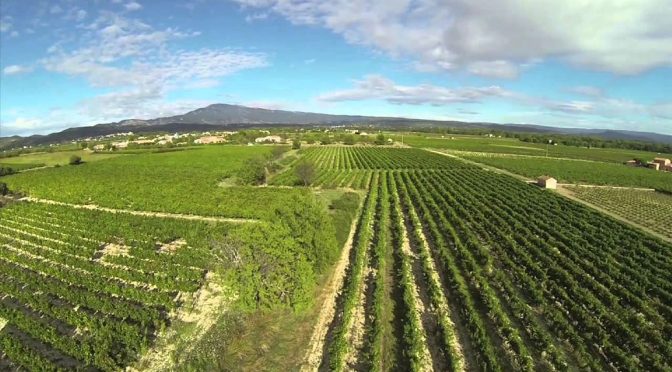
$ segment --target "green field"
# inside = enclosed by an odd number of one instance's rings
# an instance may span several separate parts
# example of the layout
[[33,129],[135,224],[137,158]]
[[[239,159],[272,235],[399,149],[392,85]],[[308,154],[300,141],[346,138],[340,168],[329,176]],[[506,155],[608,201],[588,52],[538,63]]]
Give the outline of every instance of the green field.
[[[638,158],[649,161],[660,156],[672,158],[672,154],[661,154],[649,152],[624,149],[606,148],[588,148],[559,145],[547,147],[545,144],[530,143],[508,138],[489,138],[480,136],[446,135],[442,138],[438,136],[405,135],[403,139],[404,143],[414,147],[477,152],[545,156],[548,148],[548,156],[552,157],[590,160],[617,163],[622,163],[630,159]],[[401,141],[401,136],[397,135],[392,137],[397,141]]]
[[605,188],[579,187],[569,187],[569,189],[574,196],[636,223],[660,234],[672,240],[672,195],[664,193],[636,190]]
[[[310,370],[499,371],[596,370],[660,371],[672,369],[672,245],[563,196],[463,160],[419,149],[366,146],[312,146],[276,159],[270,186],[222,186],[253,158],[268,155],[278,146],[205,146],[176,152],[131,154],[75,166],[55,167],[2,177],[12,190],[40,199],[115,208],[116,212],[33,201],[12,201],[0,210],[0,317],[0,370],[122,370],[128,366],[142,370]],[[531,177],[547,174],[577,182],[616,182],[665,188],[671,175],[612,163],[464,152],[460,156]],[[580,196],[640,224],[669,225],[667,206],[657,193],[612,195],[591,190]],[[296,165],[305,160],[316,167],[310,187],[296,187]]]
[[17,164],[27,164],[31,163],[38,164],[42,164],[50,166],[59,165],[69,165],[70,157],[74,155],[81,157],[83,162],[95,162],[120,156],[121,154],[112,152],[108,153],[98,153],[85,150],[74,150],[72,151],[48,152],[40,152],[4,158],[0,158],[0,164],[4,163]]
[[[218,186],[219,182],[235,173],[243,164],[244,160],[251,157],[270,153],[270,147],[224,146],[212,146],[185,151],[128,155],[93,163],[86,163],[76,166],[67,166],[14,175],[4,178],[10,189],[23,192],[34,197],[79,204],[94,204],[112,208],[253,218],[265,218],[272,214],[275,207],[289,202],[294,198],[301,198],[306,192],[302,190],[282,190],[234,186],[225,188]],[[263,208],[255,207],[262,204]]]
[[661,190],[672,191],[672,173],[655,171],[647,168],[628,167],[621,164],[587,161],[545,158],[519,157],[494,155],[467,155],[459,154],[466,159],[492,166],[525,176],[533,179],[543,175],[549,175],[556,178],[561,183],[572,183],[650,188]]

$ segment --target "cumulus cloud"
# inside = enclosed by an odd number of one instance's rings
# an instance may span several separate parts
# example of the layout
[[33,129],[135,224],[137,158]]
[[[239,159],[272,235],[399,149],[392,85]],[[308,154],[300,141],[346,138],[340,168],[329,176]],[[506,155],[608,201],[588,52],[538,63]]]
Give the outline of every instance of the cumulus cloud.
[[8,65],[10,66],[6,66],[3,70],[3,74],[8,75],[15,75],[20,74],[27,73],[32,71],[32,68],[30,67],[18,65]]
[[427,84],[412,86],[399,85],[389,79],[379,75],[368,75],[364,79],[354,81],[355,88],[326,93],[318,96],[318,100],[331,102],[364,100],[371,99],[380,99],[395,104],[411,104],[416,105],[420,104],[443,105],[458,103],[474,103],[490,97],[505,97],[512,94],[498,86],[476,87],[464,87],[453,89]]
[[[318,101],[332,102],[374,100],[381,100],[394,104],[447,106],[484,103],[490,100],[497,100],[523,107],[550,117],[572,118],[576,120],[588,120],[595,126],[598,120],[617,121],[622,124],[629,120],[634,123],[650,120],[672,126],[669,121],[672,117],[672,101],[649,105],[629,100],[610,97],[597,88],[587,86],[577,90],[588,96],[583,100],[561,100],[529,95],[495,86],[449,88],[428,84],[407,86],[398,84],[392,80],[380,75],[369,75],[359,80],[353,80],[353,88],[324,93],[316,97]],[[455,108],[458,113],[471,115],[477,113],[459,106]]]
[[318,25],[342,35],[348,42],[370,46],[394,56],[408,57],[417,60],[419,68],[452,69],[461,68],[474,74],[506,78],[515,77],[519,68],[535,60],[554,58],[582,67],[620,74],[635,74],[657,67],[672,66],[672,3],[666,0],[600,0],[590,1],[570,0],[559,3],[552,0],[527,1],[523,0],[395,0],[388,1],[366,0],[236,0],[243,8],[262,9],[280,14],[295,24]]
[[[165,98],[172,91],[184,89],[203,89],[218,86],[220,78],[243,70],[268,66],[268,62],[265,54],[224,48],[192,50],[173,49],[171,44],[176,41],[196,36],[200,33],[171,28],[157,29],[141,21],[116,14],[103,12],[100,16],[81,27],[81,34],[76,38],[64,38],[48,48],[46,57],[38,63],[48,71],[85,78],[92,86],[112,89],[112,91],[83,101],[67,112],[69,120],[62,116],[50,118],[50,122],[58,122],[76,125],[133,118],[148,118],[182,113],[214,102],[199,100],[187,100],[169,101]],[[19,73],[14,67],[4,73]]]

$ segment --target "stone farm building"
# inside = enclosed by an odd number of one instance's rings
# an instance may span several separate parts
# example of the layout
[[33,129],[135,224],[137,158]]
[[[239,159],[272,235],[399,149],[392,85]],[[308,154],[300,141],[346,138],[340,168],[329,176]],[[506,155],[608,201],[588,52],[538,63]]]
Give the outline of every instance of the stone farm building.
[[257,143],[280,143],[282,142],[282,138],[281,137],[276,135],[271,135],[273,136],[260,137],[256,138],[255,141]]
[[557,187],[557,181],[555,178],[548,176],[543,176],[538,178],[537,183],[540,187],[548,189],[556,189]]

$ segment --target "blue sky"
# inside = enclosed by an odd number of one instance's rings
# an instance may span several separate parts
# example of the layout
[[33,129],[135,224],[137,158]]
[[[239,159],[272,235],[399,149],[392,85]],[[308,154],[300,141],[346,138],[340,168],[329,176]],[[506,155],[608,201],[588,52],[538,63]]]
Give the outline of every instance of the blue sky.
[[147,0],[41,1],[2,0],[0,7],[0,136],[44,134],[70,127],[137,118],[151,118],[178,114],[213,103],[229,103],[268,108],[348,114],[415,117],[420,118],[649,131],[672,134],[672,20],[672,2],[665,0],[524,1],[454,0],[234,0],[151,1]]

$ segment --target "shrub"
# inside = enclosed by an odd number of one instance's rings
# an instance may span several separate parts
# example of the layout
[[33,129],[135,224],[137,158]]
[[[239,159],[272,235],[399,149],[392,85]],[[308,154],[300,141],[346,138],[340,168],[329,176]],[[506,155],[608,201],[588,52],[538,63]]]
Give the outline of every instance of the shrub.
[[70,159],[69,160],[69,164],[72,165],[78,165],[82,163],[82,160],[80,156],[76,155],[71,155]]

